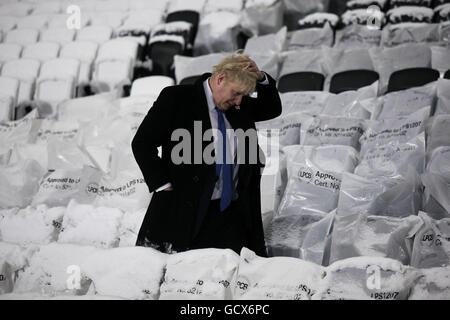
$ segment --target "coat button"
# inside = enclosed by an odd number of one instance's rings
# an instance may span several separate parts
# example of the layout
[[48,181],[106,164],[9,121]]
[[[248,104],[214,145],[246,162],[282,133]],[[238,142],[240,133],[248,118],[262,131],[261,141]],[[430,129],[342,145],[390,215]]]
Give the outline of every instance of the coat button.
[[199,177],[198,176],[194,176],[193,179],[193,180],[195,183],[199,182]]

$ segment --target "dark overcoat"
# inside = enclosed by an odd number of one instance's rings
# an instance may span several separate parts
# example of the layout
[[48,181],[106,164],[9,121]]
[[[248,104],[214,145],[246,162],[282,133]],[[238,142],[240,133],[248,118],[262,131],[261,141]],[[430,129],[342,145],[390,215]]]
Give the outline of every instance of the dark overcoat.
[[[174,191],[163,191],[154,193],[139,232],[136,245],[144,245],[149,242],[154,243],[171,243],[176,250],[188,250],[192,241],[199,229],[206,213],[217,178],[215,163],[205,163],[202,155],[206,148],[211,144],[213,140],[202,139],[204,132],[212,127],[203,83],[212,74],[205,74],[194,84],[165,87],[160,94],[138,129],[132,143],[132,149],[150,192],[170,182]],[[238,143],[245,142],[245,161],[239,165],[237,190],[238,196],[236,204],[242,214],[242,219],[247,231],[249,242],[247,247],[261,256],[266,256],[260,202],[260,183],[263,161],[254,162],[249,156],[249,149],[256,147],[251,144],[252,137]],[[255,122],[271,119],[281,114],[281,103],[274,79],[267,75],[269,85],[256,84],[257,98],[244,96],[239,108],[231,107],[225,114],[233,129],[255,129]],[[175,130],[181,128],[187,130],[191,138],[190,149],[186,148],[180,153],[180,142],[187,143],[171,135]],[[172,149],[177,146],[177,154],[191,160],[177,165],[172,160]],[[158,156],[158,149],[161,145],[161,157]],[[199,130],[199,122],[195,125],[196,120],[201,122],[201,130]],[[258,152],[262,152],[257,145]]]

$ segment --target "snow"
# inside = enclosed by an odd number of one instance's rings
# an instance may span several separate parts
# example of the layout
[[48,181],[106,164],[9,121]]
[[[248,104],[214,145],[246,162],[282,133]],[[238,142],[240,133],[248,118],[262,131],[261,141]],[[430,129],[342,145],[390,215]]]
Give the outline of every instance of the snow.
[[116,208],[96,207],[86,204],[78,204],[75,200],[71,200],[68,205],[65,212],[61,231],[58,239],[58,243],[69,243],[81,245],[88,245],[103,248],[108,248],[117,247],[119,243],[119,226],[123,215],[122,211]]
[[298,21],[298,24],[301,26],[307,24],[311,24],[316,23],[321,24],[325,22],[329,22],[334,28],[336,26],[339,20],[339,18],[337,15],[328,13],[318,12],[306,16],[306,17]]
[[137,247],[129,248],[117,248],[100,251],[95,254],[88,257],[81,263],[80,267],[83,274],[91,280],[96,294],[102,296],[112,296],[127,299],[140,300],[144,299],[149,300],[156,300],[159,296],[160,284],[162,280],[166,264],[167,255],[161,253],[151,248]]
[[187,300],[196,299],[205,300],[227,300],[232,299],[232,297],[235,280],[234,278],[239,264],[239,256],[233,251],[229,249],[200,249],[180,253],[168,256],[164,281],[161,285],[161,293],[160,300],[167,300],[180,299]]
[[318,285],[325,274],[324,268],[318,265],[298,259],[287,257],[264,258],[256,256],[251,250],[245,248],[241,250],[241,254],[235,290],[235,299],[252,300],[266,300],[270,299],[283,300],[310,300],[316,293],[318,289]]
[[[88,246],[80,246],[68,244],[60,244],[54,242],[44,246],[40,246],[38,251],[32,256],[29,262],[29,266],[20,272],[14,287],[13,293],[37,293],[48,296],[63,295],[82,295],[86,293],[89,288],[90,282],[89,280],[80,276],[79,279],[76,271],[84,260],[90,255],[99,253],[99,249]],[[78,290],[75,282],[73,287],[68,284],[71,284],[71,275],[75,277],[75,281],[80,279],[80,286]]]
[[50,208],[45,205],[39,205],[35,208],[29,207],[20,210],[16,212],[12,211],[5,213],[5,210],[0,211],[0,215],[4,215],[0,222],[0,240],[2,241],[24,245],[33,244],[47,244],[56,241],[58,235],[65,209],[64,207],[54,207]]

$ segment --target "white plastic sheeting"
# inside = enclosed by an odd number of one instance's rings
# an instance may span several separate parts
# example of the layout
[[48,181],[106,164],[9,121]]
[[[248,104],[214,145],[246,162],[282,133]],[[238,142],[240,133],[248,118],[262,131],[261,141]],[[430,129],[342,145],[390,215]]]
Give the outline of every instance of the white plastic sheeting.
[[178,84],[184,79],[188,77],[201,75],[207,72],[211,73],[213,71],[213,67],[218,64],[221,60],[228,55],[224,53],[210,53],[212,54],[203,55],[195,57],[187,57],[179,55],[174,55],[175,75],[176,80]]
[[334,40],[334,35],[332,30],[330,24],[326,23],[322,28],[311,28],[296,30],[292,32],[288,47],[288,50],[300,50],[308,48],[318,48],[322,46],[327,46],[332,47]]
[[392,143],[367,149],[365,153],[360,156],[360,160],[358,165],[355,169],[355,174],[368,178],[377,179],[377,177],[404,178],[407,176],[409,168],[410,167],[414,168],[416,172],[421,173],[424,171],[425,163],[425,140],[424,133],[421,133],[420,135],[405,143]]
[[93,189],[97,187],[101,177],[101,172],[94,168],[85,165],[81,170],[77,169],[73,170],[68,170],[60,169],[49,172],[44,176],[40,182],[39,190],[33,198],[33,204],[45,204],[51,207],[56,206],[66,206],[71,200],[75,200],[80,203],[93,203],[95,196]]
[[326,275],[321,284],[321,288],[313,298],[315,300],[359,299],[388,300],[403,300],[407,299],[410,291],[420,274],[417,270],[403,265],[396,260],[378,257],[356,257],[339,261],[326,268]]
[[370,178],[369,179],[349,173],[343,173],[338,205],[338,215],[344,216],[362,212],[367,212],[373,215],[379,215],[397,217],[406,217],[410,215],[417,215],[421,204],[421,188],[420,179],[418,175],[414,170],[410,170],[404,179],[396,179],[384,177]]
[[167,256],[151,248],[137,247],[130,248],[117,248],[100,251],[87,257],[80,266],[83,275],[92,281],[93,290],[96,295],[107,296],[113,296],[126,299],[141,300],[156,300],[159,296],[160,284],[162,280],[166,263]]
[[[32,255],[29,262],[29,266],[19,273],[13,292],[17,294],[24,293],[38,293],[49,296],[60,295],[70,295],[85,294],[89,287],[90,283],[89,279],[81,276],[77,278],[77,272],[82,261],[92,254],[94,254],[100,250],[93,247],[70,245],[63,245],[55,243],[40,246],[37,252]],[[70,281],[70,275],[74,276],[74,281]],[[81,280],[77,286],[77,279]]]
[[419,214],[423,221],[423,225],[417,233],[414,241],[414,245],[412,253],[411,266],[418,268],[427,268],[448,266],[450,262],[450,219],[446,218],[439,220],[434,220],[425,213],[421,212]]
[[235,283],[235,278],[239,263],[239,255],[229,249],[201,249],[170,255],[167,260],[165,275],[160,289],[161,293],[160,298],[162,300],[229,300],[233,298],[233,290]]
[[315,295],[319,288],[319,284],[325,273],[324,268],[318,265],[305,261],[293,258],[285,257],[264,258],[256,256],[255,253],[244,247],[241,252],[239,268],[235,290],[235,299],[252,300],[309,300]]
[[108,248],[117,247],[119,243],[119,227],[123,214],[118,208],[97,207],[85,204],[79,204],[73,199],[67,207],[64,216],[61,231],[58,238],[58,243],[68,243],[73,244],[94,246],[100,248]]
[[218,11],[209,13],[202,17],[199,24],[194,46],[194,51],[196,55],[200,55],[217,52],[228,52],[235,51],[238,47],[237,40],[237,36],[240,30],[241,14],[228,11]]
[[369,149],[390,143],[404,143],[412,139],[425,130],[425,125],[430,113],[430,107],[425,107],[407,116],[378,120],[373,120],[367,121],[365,129],[360,139],[361,149],[361,153],[364,154]]
[[58,236],[62,221],[63,216],[65,211],[65,207],[48,207],[45,205],[39,205],[34,208],[30,207],[19,210],[11,210],[7,213],[5,209],[0,211],[0,216],[4,215],[0,220],[0,239],[5,242],[14,243],[22,245],[35,244],[47,244],[56,241]]

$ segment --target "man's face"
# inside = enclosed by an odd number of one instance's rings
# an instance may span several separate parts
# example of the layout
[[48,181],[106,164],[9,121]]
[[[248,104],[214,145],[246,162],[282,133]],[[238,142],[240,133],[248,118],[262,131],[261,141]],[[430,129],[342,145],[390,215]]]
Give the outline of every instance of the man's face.
[[229,108],[241,104],[242,98],[245,94],[239,86],[233,83],[226,80],[225,76],[219,75],[215,80],[215,85],[216,83],[215,89],[213,92],[213,98],[218,108],[224,111],[228,110]]

